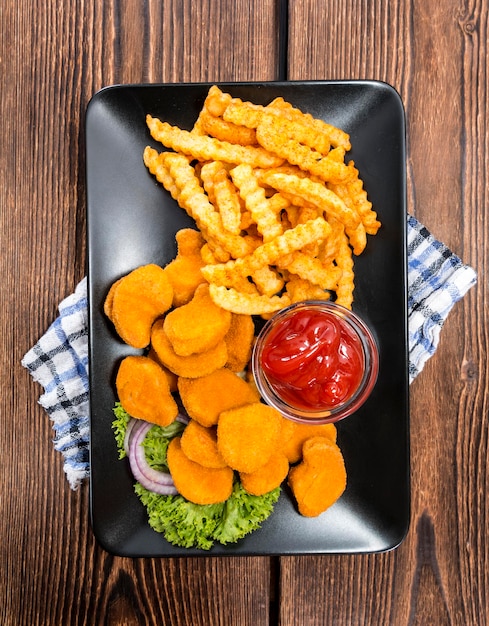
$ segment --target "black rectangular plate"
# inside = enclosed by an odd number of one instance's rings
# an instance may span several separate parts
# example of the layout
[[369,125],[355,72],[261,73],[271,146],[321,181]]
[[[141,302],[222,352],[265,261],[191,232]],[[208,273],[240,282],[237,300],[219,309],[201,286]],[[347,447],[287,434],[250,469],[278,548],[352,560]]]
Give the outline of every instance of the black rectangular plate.
[[215,545],[210,552],[174,547],[149,527],[145,510],[135,494],[127,460],[119,461],[111,425],[115,399],[114,376],[121,357],[136,352],[118,339],[103,312],[103,301],[112,282],[143,263],[167,264],[176,254],[175,231],[193,223],[144,167],[142,156],[145,145],[159,146],[150,138],[144,119],[147,113],[189,130],[196,119],[210,85],[201,84],[132,85],[108,87],[95,94],[88,107],[86,119],[87,212],[90,355],[91,449],[91,520],[96,539],[110,553],[127,556],[267,555],[380,552],[394,548],[403,540],[408,528],[410,511],[408,377],[407,361],[405,123],[403,106],[396,91],[387,84],[373,81],[288,82],[221,84],[222,89],[242,99],[264,105],[280,95],[300,109],[344,129],[351,137],[352,149],[348,156],[355,162],[383,226],[375,237],[369,237],[366,251],[355,261],[356,283],[354,309],[371,325],[380,346],[380,371],[377,385],[367,403],[354,415],[338,424],[338,441],[344,455],[348,476],[347,492],[327,512],[312,520],[299,515],[286,486],[271,517],[255,532],[232,546]]

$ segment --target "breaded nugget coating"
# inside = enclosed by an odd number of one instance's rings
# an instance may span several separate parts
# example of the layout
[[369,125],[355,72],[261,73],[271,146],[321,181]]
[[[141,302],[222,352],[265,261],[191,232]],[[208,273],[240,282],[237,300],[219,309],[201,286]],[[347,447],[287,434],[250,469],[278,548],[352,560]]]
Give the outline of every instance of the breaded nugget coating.
[[289,464],[287,459],[282,452],[275,452],[265,464],[252,473],[239,473],[241,483],[244,489],[252,495],[259,496],[267,493],[280,486],[287,475],[289,470]]
[[196,504],[213,504],[226,501],[231,495],[234,477],[233,470],[228,467],[220,468],[207,468],[189,459],[184,453],[181,447],[181,437],[175,437],[170,442],[167,452],[167,463],[176,488],[183,497]]
[[168,379],[165,373],[156,362],[146,356],[128,356],[123,359],[119,367],[116,378],[116,386],[119,399],[122,406],[132,417],[145,420],[162,426],[166,426],[172,423],[178,415],[178,407],[170,391]]
[[344,461],[341,451],[337,445],[326,437],[314,437],[306,441],[303,447],[303,461],[289,471],[288,483],[292,490],[300,513],[305,516],[310,517],[318,516],[335,503],[345,490],[347,477]]
[[182,402],[189,416],[206,428],[217,424],[219,416],[223,411],[259,401],[260,397],[255,387],[251,385],[227,368],[220,368],[205,376],[191,379],[182,377],[178,379],[178,388]]
[[107,307],[110,312],[110,318],[123,341],[135,348],[145,348],[149,344],[152,325],[157,318],[165,313],[171,306],[173,298],[173,288],[163,268],[155,264],[148,264],[139,267],[122,278],[112,293],[109,290]]
[[173,306],[178,307],[187,303],[191,300],[198,285],[206,281],[200,271],[204,264],[202,258],[200,251],[205,242],[200,232],[190,228],[186,228],[178,231],[176,234],[177,247],[178,251],[176,257],[165,267],[165,271],[173,288]]
[[288,427],[290,434],[282,449],[291,464],[296,463],[302,459],[302,452],[304,443],[310,438],[319,436],[328,438],[334,443],[336,443],[337,432],[335,424],[305,424],[289,421],[291,425]]
[[181,436],[181,447],[186,456],[191,460],[205,467],[214,468],[222,468],[228,466],[220,454],[217,447],[217,432],[215,427],[207,428],[203,426],[193,419],[189,423],[186,427]]
[[163,328],[164,323],[164,319],[158,319],[153,326],[151,336],[151,343],[159,359],[167,368],[178,376],[182,376],[186,378],[196,378],[207,375],[219,368],[224,366],[227,360],[227,348],[224,340],[220,342],[213,348],[205,352],[188,356],[181,356],[176,354]]
[[205,283],[198,286],[191,301],[169,312],[164,319],[164,330],[176,354],[183,356],[188,356],[205,352],[213,348],[223,340],[231,325],[231,313],[215,304],[209,294],[209,285]]
[[228,351],[228,360],[225,366],[234,372],[240,372],[244,370],[250,360],[254,339],[255,326],[251,315],[236,314],[232,313],[230,328],[224,338]]
[[253,472],[266,463],[277,449],[281,428],[282,417],[279,412],[267,405],[258,402],[222,412],[219,417],[218,424],[218,449],[228,465],[239,472],[249,473]]
[[104,312],[107,317],[112,321],[112,311],[114,295],[115,292],[120,283],[124,279],[120,278],[114,282],[111,286],[104,302]]
[[161,368],[164,372],[167,377],[169,385],[170,392],[173,393],[178,391],[177,382],[179,377],[175,373],[170,370],[162,363],[153,347],[151,346],[146,356],[151,359],[155,361]]

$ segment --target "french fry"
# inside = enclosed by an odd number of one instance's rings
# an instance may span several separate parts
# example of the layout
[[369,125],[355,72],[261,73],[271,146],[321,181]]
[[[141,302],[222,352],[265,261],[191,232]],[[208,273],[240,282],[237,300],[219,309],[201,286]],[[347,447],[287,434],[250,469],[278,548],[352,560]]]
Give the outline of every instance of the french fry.
[[253,173],[251,166],[247,164],[241,164],[231,170],[230,173],[233,181],[239,190],[239,192],[245,203],[246,207],[250,212],[252,218],[256,224],[258,232],[262,235],[264,241],[272,240],[283,233],[282,226],[276,212],[270,205],[270,200],[267,200],[264,189],[259,184]]
[[205,135],[198,135],[169,124],[147,114],[146,121],[152,137],[168,148],[200,160],[219,160],[230,163],[247,163],[255,167],[275,167],[283,163],[283,158],[272,153],[261,147],[247,146],[242,146],[224,141]]
[[193,130],[188,132],[149,115],[145,118],[152,137],[164,145],[167,150],[160,153],[148,147],[143,154],[145,164],[183,209],[195,220],[204,240],[200,250],[202,262],[200,273],[209,286],[209,293],[216,304],[231,312],[268,317],[280,308],[301,299],[333,299],[348,308],[352,307],[354,286],[353,255],[360,256],[367,244],[367,236],[376,234],[381,225],[368,198],[354,161],[345,162],[345,153],[351,149],[350,136],[341,129],[298,109],[279,96],[265,106],[235,98],[214,85],[209,90]]
[[301,197],[307,202],[312,204],[325,213],[333,216],[350,228],[356,228],[360,223],[360,218],[357,212],[353,208],[349,207],[333,192],[325,186],[306,178],[300,178],[294,175],[278,174],[263,174],[263,180],[280,191],[293,194]]
[[274,153],[293,164],[318,176],[324,181],[341,182],[345,180],[351,175],[346,165],[329,156],[325,156],[316,150],[305,145],[287,135],[287,121],[272,115],[265,117],[256,129],[257,140],[262,147],[271,153]]

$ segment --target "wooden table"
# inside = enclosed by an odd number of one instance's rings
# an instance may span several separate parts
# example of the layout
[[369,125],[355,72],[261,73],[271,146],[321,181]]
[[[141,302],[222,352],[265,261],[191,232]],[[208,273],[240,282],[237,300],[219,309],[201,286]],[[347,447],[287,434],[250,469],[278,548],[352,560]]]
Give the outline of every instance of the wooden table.
[[[3,0],[0,10],[1,123],[1,231],[0,279],[3,313],[1,318],[0,521],[0,623],[10,626],[93,624],[254,625],[484,625],[489,619],[488,392],[487,348],[489,323],[486,282],[489,202],[488,0],[469,3],[377,0],[290,0],[287,29],[279,29],[279,10],[288,3],[271,0],[141,0],[79,0],[18,2]],[[443,330],[438,350],[411,388],[412,518],[408,537],[396,551],[377,555],[237,558],[129,559],[110,556],[95,543],[88,521],[88,486],[71,492],[63,474],[61,456],[53,451],[51,423],[37,402],[41,389],[20,365],[21,357],[55,319],[58,302],[70,293],[85,273],[85,215],[84,114],[89,99],[100,87],[116,83],[271,80],[367,78],[387,81],[399,91],[406,109],[408,136],[408,209],[480,274],[478,285],[454,308]],[[287,63],[279,59],[287,45]]]

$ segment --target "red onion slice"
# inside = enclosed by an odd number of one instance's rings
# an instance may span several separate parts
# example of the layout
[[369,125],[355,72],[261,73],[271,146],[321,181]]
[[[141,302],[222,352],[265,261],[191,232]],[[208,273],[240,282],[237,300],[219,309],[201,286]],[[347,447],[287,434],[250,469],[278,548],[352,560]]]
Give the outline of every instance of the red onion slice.
[[156,470],[150,466],[146,459],[144,450],[142,443],[148,432],[152,428],[153,424],[140,420],[134,420],[138,423],[133,426],[129,440],[129,454],[128,454],[131,470],[135,478],[145,488],[156,493],[164,495],[174,495],[178,493],[174,485],[172,477],[169,473]]
[[124,450],[127,456],[129,456],[129,450],[131,434],[133,429],[136,424],[137,420],[133,418],[131,418],[128,422],[126,428],[124,440],[123,444]]

